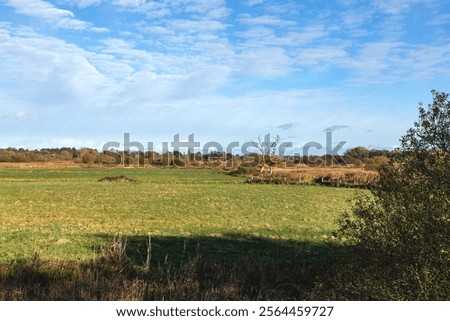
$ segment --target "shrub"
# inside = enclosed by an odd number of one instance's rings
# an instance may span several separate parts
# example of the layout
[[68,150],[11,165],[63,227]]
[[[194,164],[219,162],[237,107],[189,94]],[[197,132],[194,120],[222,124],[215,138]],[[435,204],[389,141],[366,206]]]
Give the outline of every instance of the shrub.
[[6,150],[0,150],[0,162],[13,162],[13,159],[15,155],[15,152],[10,151]]
[[381,166],[378,184],[374,188],[371,196],[359,199],[351,214],[343,215],[337,235],[346,239],[351,248],[350,259],[338,268],[331,286],[330,298],[339,299],[402,300],[450,300],[450,237],[450,104],[447,94],[433,91],[433,103],[426,109],[421,105],[419,109],[419,119],[401,140],[403,149],[391,159],[388,165]]
[[365,169],[367,170],[378,171],[380,167],[389,163],[389,158],[385,156],[375,156],[370,158],[365,161]]

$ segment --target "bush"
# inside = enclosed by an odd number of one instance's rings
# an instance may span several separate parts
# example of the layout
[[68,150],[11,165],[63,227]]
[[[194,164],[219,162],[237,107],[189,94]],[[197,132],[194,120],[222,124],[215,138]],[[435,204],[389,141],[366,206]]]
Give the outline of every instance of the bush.
[[447,94],[433,91],[433,103],[426,109],[421,105],[419,109],[419,119],[401,140],[403,149],[391,159],[388,165],[381,166],[379,182],[372,191],[372,195],[358,200],[351,214],[345,214],[340,223],[340,228],[337,235],[345,239],[351,247],[350,258],[337,268],[333,283],[330,298],[336,299],[371,300],[450,300],[450,237],[450,104]]
[[97,164],[101,163],[102,159],[102,155],[99,154],[97,150],[85,148],[80,151],[81,155],[81,162],[84,164]]
[[385,156],[375,156],[371,158],[370,158],[365,161],[365,169],[368,170],[377,171],[384,165],[388,164],[389,162],[389,158]]
[[15,152],[10,151],[6,150],[0,150],[0,162],[13,162],[13,159],[15,155]]

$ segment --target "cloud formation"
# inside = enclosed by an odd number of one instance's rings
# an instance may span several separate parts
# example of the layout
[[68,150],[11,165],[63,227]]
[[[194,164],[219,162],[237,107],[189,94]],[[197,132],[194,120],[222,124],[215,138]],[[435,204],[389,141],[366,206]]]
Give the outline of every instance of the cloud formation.
[[286,124],[282,124],[277,127],[279,129],[284,130],[288,130],[293,128],[297,126],[299,124],[297,123],[284,123]]
[[91,25],[90,23],[76,19],[74,13],[68,10],[58,8],[49,2],[41,0],[6,0],[5,4],[14,8],[17,13],[32,17],[38,18],[44,21],[51,23],[54,27],[67,29],[80,30],[88,29]]
[[[337,0],[319,4],[301,4],[296,1],[255,0],[230,2],[219,0],[192,1],[188,0],[151,1],[137,0],[5,0],[1,2],[0,27],[0,104],[7,107],[10,115],[26,112],[23,122],[30,124],[27,130],[14,129],[13,118],[2,118],[0,134],[13,133],[10,139],[26,134],[34,138],[33,131],[46,135],[59,135],[64,130],[73,141],[94,141],[81,135],[108,136],[125,131],[168,133],[198,130],[207,135],[225,136],[229,133],[251,137],[268,129],[289,130],[299,123],[306,124],[301,128],[314,140],[323,135],[323,129],[350,135],[356,140],[365,138],[380,146],[385,140],[395,141],[414,118],[416,101],[428,101],[430,87],[446,91],[450,78],[450,33],[446,27],[449,13],[444,1],[395,0],[388,7],[382,0],[366,3],[350,0]],[[378,128],[369,134],[365,128]],[[346,126],[351,126],[352,131],[343,131]],[[45,122],[48,129],[38,127]]]
[[332,132],[344,129],[350,128],[350,126],[346,125],[334,125],[329,127],[328,127],[323,130],[325,132]]

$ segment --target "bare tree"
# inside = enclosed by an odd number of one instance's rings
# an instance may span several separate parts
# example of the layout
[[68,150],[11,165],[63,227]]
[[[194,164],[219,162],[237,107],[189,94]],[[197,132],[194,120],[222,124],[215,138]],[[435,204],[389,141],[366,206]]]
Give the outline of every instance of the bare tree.
[[260,173],[264,173],[265,165],[269,165],[269,175],[272,175],[273,167],[276,163],[274,160],[278,146],[280,143],[281,139],[279,135],[273,136],[266,134],[263,141],[259,134],[256,140],[252,140],[252,143],[255,148],[257,148],[261,156],[262,165],[261,168]]

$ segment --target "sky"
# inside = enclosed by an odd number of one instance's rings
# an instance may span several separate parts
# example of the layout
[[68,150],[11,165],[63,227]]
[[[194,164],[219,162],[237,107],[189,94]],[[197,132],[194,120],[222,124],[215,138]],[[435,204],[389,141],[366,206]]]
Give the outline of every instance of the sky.
[[165,141],[170,142],[177,133],[183,141],[191,134],[203,145],[212,140],[224,145],[236,141],[242,143],[266,134],[279,135],[284,142],[292,142],[294,151],[312,140],[325,145],[326,131],[332,131],[334,144],[345,141],[345,147],[393,148],[399,145],[399,140],[417,119],[418,102],[431,103],[431,89],[450,92],[450,0],[406,0],[313,0],[309,1],[251,0],[233,1],[211,0],[0,0],[0,147],[42,148],[47,147],[91,147],[100,149],[108,141],[124,142],[124,133],[129,133],[131,140],[142,143],[153,142],[156,149]]

